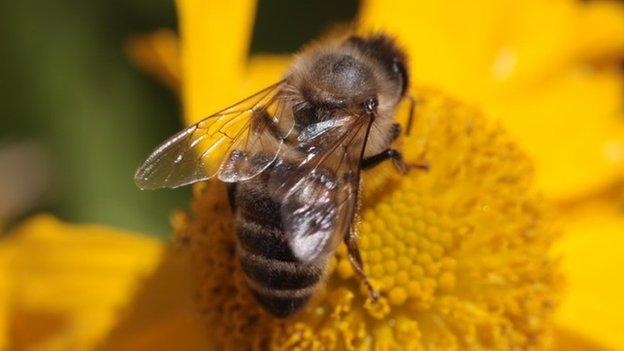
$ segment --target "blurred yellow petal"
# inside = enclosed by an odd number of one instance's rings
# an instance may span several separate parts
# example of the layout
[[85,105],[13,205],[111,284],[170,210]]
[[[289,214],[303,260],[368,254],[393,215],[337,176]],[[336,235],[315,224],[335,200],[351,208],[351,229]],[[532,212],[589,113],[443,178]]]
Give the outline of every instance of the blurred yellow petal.
[[199,317],[192,281],[193,274],[190,263],[190,258],[187,251],[170,249],[161,258],[153,274],[148,278],[141,282],[141,286],[119,315],[117,325],[108,335],[105,341],[99,345],[98,350],[105,351],[204,350],[209,350],[209,342],[204,331],[204,323]]
[[624,3],[620,2],[600,0],[589,1],[584,4],[586,11],[583,11],[580,24],[577,32],[577,36],[580,58],[585,59],[615,61],[619,58],[621,58],[624,51]]
[[514,136],[523,141],[523,146],[535,161],[537,169],[537,181],[541,189],[546,189],[548,194],[558,200],[565,201],[603,187],[624,173],[624,117],[621,113],[624,93],[624,81],[617,69],[596,71],[586,70],[571,71],[564,75],[560,75],[538,87],[502,101],[493,101],[490,105],[490,110],[498,116],[502,116],[506,125]]
[[182,78],[180,70],[178,39],[176,35],[173,31],[166,29],[161,29],[148,34],[134,36],[128,39],[126,43],[126,51],[133,62],[141,69],[155,77],[165,85],[175,92],[179,91]]
[[408,49],[414,82],[438,87],[485,108],[489,113],[502,119],[511,132],[536,160],[538,182],[550,197],[565,200],[609,183],[623,171],[624,159],[618,151],[624,149],[624,116],[621,109],[624,104],[624,79],[619,69],[619,62],[624,56],[624,5],[616,2],[600,1],[586,3],[571,0],[543,1],[524,0],[442,1],[417,1],[396,3],[378,0],[366,0],[359,17],[361,29],[385,29],[398,36]]
[[176,0],[177,5],[181,43],[181,57],[183,81],[182,92],[186,123],[191,124],[241,99],[241,92],[255,12],[255,0],[216,1],[194,0]]
[[247,69],[243,90],[246,95],[251,94],[272,84],[281,79],[292,61],[292,56],[288,55],[276,55],[262,54],[260,55],[255,55],[251,57]]
[[564,351],[612,351],[613,349],[604,345],[600,340],[592,339],[582,336],[575,332],[565,328],[557,326],[554,332],[554,343],[553,350]]
[[359,23],[361,30],[384,30],[397,36],[399,42],[405,46],[409,56],[412,81],[419,84],[435,86],[454,93],[471,102],[494,89],[491,70],[492,59],[500,48],[501,32],[508,20],[504,14],[508,2],[492,0],[478,1],[407,1],[395,2],[376,0],[365,0],[359,14]]
[[602,205],[596,205],[568,217],[567,234],[557,245],[557,249],[563,256],[563,270],[567,277],[567,289],[560,308],[556,316],[558,324],[579,335],[596,341],[612,349],[624,349],[624,337],[622,333],[624,306],[624,281],[622,277],[622,269],[624,261],[624,218],[621,213],[616,213],[613,208]]
[[9,312],[11,309],[11,302],[9,298],[9,288],[11,285],[7,268],[7,258],[3,250],[0,247],[0,350],[8,350],[11,342],[10,333],[10,319]]
[[48,215],[42,215],[30,219],[0,241],[0,285],[1,311],[0,321],[4,322],[3,331],[5,340],[0,339],[8,349],[21,350],[87,350],[93,348],[117,321],[117,312],[133,294],[141,278],[151,273],[163,252],[163,247],[160,242],[136,234],[93,225],[75,225],[65,224]]

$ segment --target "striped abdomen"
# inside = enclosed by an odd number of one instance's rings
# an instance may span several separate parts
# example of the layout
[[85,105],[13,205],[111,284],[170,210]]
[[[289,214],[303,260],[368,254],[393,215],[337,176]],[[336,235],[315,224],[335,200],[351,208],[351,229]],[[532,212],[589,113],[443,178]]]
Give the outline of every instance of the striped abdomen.
[[326,259],[324,258],[308,263],[299,261],[293,254],[288,244],[287,236],[282,229],[279,194],[271,194],[267,190],[262,175],[247,181],[238,184],[235,196],[237,233],[239,241],[238,247],[242,268],[246,276],[249,288],[259,303],[269,312],[278,317],[286,317],[292,315],[308,301],[322,277],[325,269]]

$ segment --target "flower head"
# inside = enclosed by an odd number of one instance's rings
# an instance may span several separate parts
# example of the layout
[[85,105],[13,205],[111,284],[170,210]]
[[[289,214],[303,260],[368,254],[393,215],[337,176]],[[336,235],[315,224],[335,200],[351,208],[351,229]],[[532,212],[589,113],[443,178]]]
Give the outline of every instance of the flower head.
[[190,242],[199,284],[200,306],[207,319],[207,329],[221,349],[263,348],[270,344],[270,349],[380,349],[444,347],[507,349],[514,348],[542,348],[550,342],[551,319],[559,285],[556,264],[549,255],[549,249],[556,235],[544,213],[542,201],[532,188],[532,169],[529,161],[500,127],[484,118],[481,113],[437,92],[423,88],[415,90],[419,103],[413,133],[401,142],[408,163],[428,161],[432,168],[428,171],[413,170],[408,175],[398,175],[390,164],[365,174],[358,233],[366,273],[381,292],[380,300],[373,304],[353,272],[344,247],[338,250],[323,286],[308,306],[291,320],[280,321],[263,312],[248,291],[236,257],[233,220],[223,185],[213,182],[196,189],[193,213],[178,224],[177,233]]

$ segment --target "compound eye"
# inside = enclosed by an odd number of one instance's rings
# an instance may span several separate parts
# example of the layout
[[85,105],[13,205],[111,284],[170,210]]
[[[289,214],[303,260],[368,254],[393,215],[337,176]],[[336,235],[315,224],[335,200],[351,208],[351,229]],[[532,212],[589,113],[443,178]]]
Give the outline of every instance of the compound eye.
[[374,97],[367,100],[363,104],[364,110],[367,112],[365,113],[371,114],[375,112],[378,105],[378,101],[377,98]]
[[402,65],[399,59],[397,58],[393,59],[392,68],[393,73],[397,74],[401,74],[402,69]]
[[393,61],[392,66],[392,70],[394,74],[400,78],[401,84],[401,95],[402,97],[405,93],[408,87],[409,83],[409,78],[403,60],[399,59],[400,58],[395,58]]

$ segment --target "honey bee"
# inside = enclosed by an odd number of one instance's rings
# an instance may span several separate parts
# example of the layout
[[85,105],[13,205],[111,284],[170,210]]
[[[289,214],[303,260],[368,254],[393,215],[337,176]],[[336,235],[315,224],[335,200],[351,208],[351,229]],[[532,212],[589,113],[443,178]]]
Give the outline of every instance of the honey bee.
[[237,233],[237,253],[250,291],[265,310],[277,317],[287,317],[298,311],[311,297],[324,276],[328,260],[342,240],[345,244],[354,269],[368,288],[372,299],[377,299],[378,293],[366,277],[356,240],[353,225],[358,206],[361,172],[390,159],[403,174],[408,170],[400,152],[389,146],[401,133],[401,127],[393,120],[397,105],[405,98],[409,81],[405,55],[392,38],[384,34],[375,34],[365,37],[355,35],[311,46],[299,54],[282,80],[235,104],[177,133],[154,150],[136,172],[134,180],[140,189],[173,188],[216,177],[227,184],[231,206],[234,213]]

